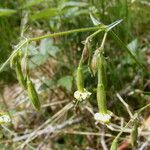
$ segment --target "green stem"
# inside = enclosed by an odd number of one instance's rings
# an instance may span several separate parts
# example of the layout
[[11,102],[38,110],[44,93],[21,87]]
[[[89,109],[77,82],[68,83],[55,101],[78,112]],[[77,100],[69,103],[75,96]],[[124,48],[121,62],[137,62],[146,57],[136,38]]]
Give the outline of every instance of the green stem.
[[20,50],[28,41],[28,39],[26,39],[21,43],[17,46],[17,47],[12,53],[10,56],[3,64],[0,68],[0,73],[4,68],[7,64],[8,64],[11,59],[16,53],[16,51],[17,53],[19,49]]
[[42,36],[33,38],[30,38],[29,41],[35,41],[40,40],[46,38],[54,37],[66,35],[74,33],[81,32],[92,31],[100,29],[98,30],[103,30],[107,27],[89,27],[87,28],[83,28],[75,29],[67,31],[55,33]]
[[106,40],[107,34],[108,32],[106,30],[102,40],[101,45],[98,49],[101,53],[102,52],[104,51],[104,45]]

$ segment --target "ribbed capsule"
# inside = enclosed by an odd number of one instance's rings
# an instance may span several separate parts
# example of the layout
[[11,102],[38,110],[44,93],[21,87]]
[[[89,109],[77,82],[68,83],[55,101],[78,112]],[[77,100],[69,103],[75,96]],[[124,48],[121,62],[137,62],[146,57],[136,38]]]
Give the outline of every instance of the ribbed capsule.
[[22,55],[20,50],[18,51],[17,51],[11,59],[10,61],[10,65],[13,69],[14,67],[16,72],[17,78],[21,86],[25,89],[26,89],[26,80],[23,74],[21,64],[21,55]]
[[27,88],[26,83],[26,79],[25,79],[22,71],[20,62],[17,60],[16,63],[15,69],[17,77],[18,80],[21,86],[25,89]]
[[27,77],[27,91],[29,98],[30,99],[32,104],[34,108],[38,111],[40,110],[41,106],[38,95],[33,84],[31,80]]
[[131,136],[131,143],[132,147],[136,147],[138,143],[137,144],[138,134],[138,127],[139,123],[138,119],[135,119],[134,121],[134,125],[132,129]]
[[77,69],[77,75],[76,79],[77,87],[78,91],[83,92],[84,92],[84,82],[83,71],[82,67],[79,66]]
[[98,105],[100,113],[104,113],[105,114],[107,113],[106,98],[105,83],[106,83],[105,79],[106,81],[105,75],[106,75],[104,63],[103,61],[104,61],[103,55],[102,54],[98,54],[97,59],[98,76],[97,92],[97,97]]
[[110,150],[117,150],[118,146],[118,140],[116,139],[114,139],[111,145]]
[[105,88],[107,83],[106,68],[106,62],[104,56],[100,53],[99,55],[98,53],[97,60],[97,65],[99,73],[98,72],[99,79],[98,77],[98,82],[104,85]]

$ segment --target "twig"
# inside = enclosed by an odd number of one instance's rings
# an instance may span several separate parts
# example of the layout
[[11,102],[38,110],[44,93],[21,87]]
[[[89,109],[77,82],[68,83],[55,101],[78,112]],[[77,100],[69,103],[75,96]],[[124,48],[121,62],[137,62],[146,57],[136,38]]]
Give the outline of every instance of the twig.
[[[75,120],[70,119],[66,121],[61,124],[52,126],[53,125],[49,125],[45,128],[36,132],[36,135],[39,136],[45,134],[52,133],[56,131],[60,130],[68,126],[81,122],[83,119],[83,117],[81,117],[74,119]],[[27,139],[28,137],[32,136],[32,133],[27,134],[22,136],[16,137],[13,139],[13,142],[16,142]]]
[[128,104],[126,103],[120,95],[118,92],[116,95],[118,98],[126,108],[127,111],[131,119],[133,116],[133,114],[132,114]]
[[56,118],[58,119],[60,116],[64,115],[65,111],[66,112],[73,107],[73,103],[70,103],[68,104],[59,111],[53,116],[40,126],[34,131],[31,133],[30,132],[30,136],[27,137],[27,139],[21,146],[22,150],[24,147],[24,146],[32,140],[36,138],[38,135],[36,134],[39,130],[43,128],[48,124],[53,121],[57,119]]
[[105,133],[104,128],[102,130],[101,140],[101,144],[103,148],[103,150],[108,150],[105,140],[105,135],[104,137]]

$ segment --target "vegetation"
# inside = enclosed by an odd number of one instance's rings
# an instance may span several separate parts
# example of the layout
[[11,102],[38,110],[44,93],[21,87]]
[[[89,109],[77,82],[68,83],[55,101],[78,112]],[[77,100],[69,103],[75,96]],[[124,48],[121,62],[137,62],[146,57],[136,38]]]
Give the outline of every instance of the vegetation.
[[69,150],[76,149],[102,150],[112,149],[110,150],[138,149],[142,150],[150,148],[149,112],[150,88],[150,64],[149,41],[150,3],[145,0],[115,0],[111,1],[107,0],[88,0],[82,1],[74,0],[18,0],[14,1],[9,0],[0,2],[0,31],[1,35],[0,42],[0,85],[1,89],[0,94],[0,128],[0,149],[27,149],[32,150],[65,149]]

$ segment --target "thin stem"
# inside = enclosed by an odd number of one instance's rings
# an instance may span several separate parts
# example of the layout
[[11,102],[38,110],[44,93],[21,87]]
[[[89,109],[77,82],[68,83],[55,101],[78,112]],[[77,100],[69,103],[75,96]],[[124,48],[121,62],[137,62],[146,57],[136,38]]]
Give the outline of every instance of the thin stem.
[[98,29],[103,30],[106,28],[104,27],[90,27],[86,28],[83,28],[75,29],[67,31],[60,32],[46,35],[38,37],[28,39],[30,40],[28,41],[35,41],[40,40],[46,38],[54,37],[66,35],[79,32],[83,32],[97,30]]
[[102,40],[101,45],[99,49],[99,51],[103,51],[104,50],[104,46],[106,39],[108,31],[107,33],[106,31]]
[[19,43],[21,44],[17,46],[17,47],[12,53],[9,57],[3,64],[0,69],[0,73],[4,68],[4,67],[8,64],[11,59],[16,53],[16,52],[22,48],[28,41],[28,39],[26,39],[21,43]]

